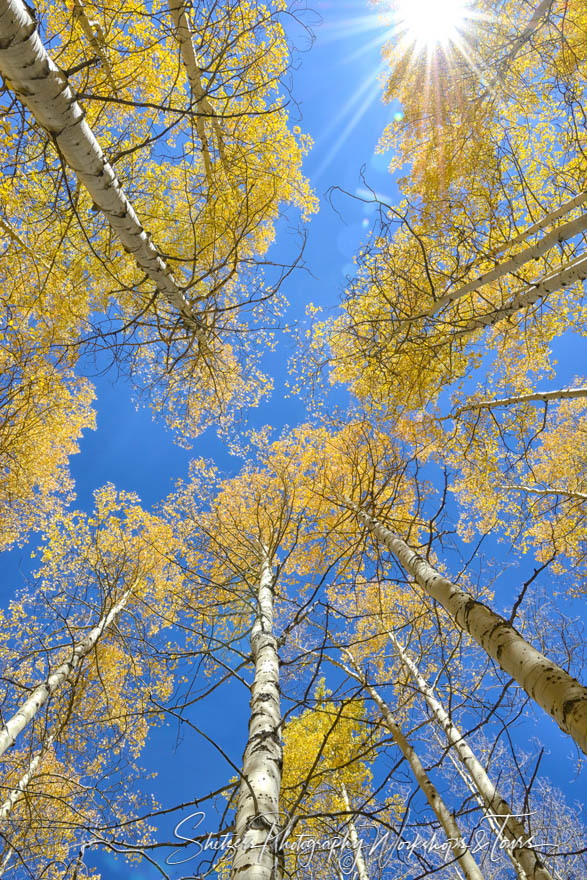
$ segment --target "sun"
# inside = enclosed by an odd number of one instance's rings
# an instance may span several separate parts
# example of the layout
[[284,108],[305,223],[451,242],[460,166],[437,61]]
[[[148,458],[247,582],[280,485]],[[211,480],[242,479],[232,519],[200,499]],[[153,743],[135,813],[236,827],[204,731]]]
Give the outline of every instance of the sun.
[[396,7],[396,29],[403,32],[405,38],[415,45],[417,49],[426,48],[430,49],[436,46],[445,47],[452,42],[458,41],[460,34],[466,26],[470,11],[470,5],[468,0],[398,0]]

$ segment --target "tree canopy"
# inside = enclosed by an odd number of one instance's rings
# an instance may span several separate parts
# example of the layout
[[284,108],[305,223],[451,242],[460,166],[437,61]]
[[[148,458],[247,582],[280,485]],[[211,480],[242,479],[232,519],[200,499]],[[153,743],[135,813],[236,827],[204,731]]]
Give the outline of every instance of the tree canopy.
[[[322,3],[325,25],[337,22],[355,48],[320,71],[311,67],[323,27],[304,4],[282,0],[132,2],[0,0],[0,545],[10,576],[0,614],[0,879],[96,880],[136,870],[138,878],[245,880],[418,880],[429,877],[475,880],[577,880],[587,851],[573,782],[587,748],[587,689],[582,683],[587,487],[587,379],[578,354],[585,323],[587,9],[579,0],[378,0],[351,17]],[[342,291],[321,289],[316,303],[305,287],[317,259],[312,228],[325,223],[318,251],[337,235],[333,207],[345,218],[364,212]],[[159,433],[144,432],[159,453],[139,462],[142,438],[134,434],[131,457],[146,485],[168,485],[147,505],[125,481],[131,460],[120,453],[124,426],[103,391],[113,386],[119,399],[150,407]],[[377,142],[370,145],[358,124],[374,72],[339,109],[337,74],[359,80],[365,32],[379,52]],[[328,154],[309,123],[318,85],[345,128]],[[337,150],[353,177],[334,179],[316,220],[322,175]],[[173,445],[196,450],[188,466],[175,472]],[[97,429],[102,448],[89,456],[84,432]],[[351,133],[372,165],[363,167],[347,141]],[[310,65],[314,89],[299,89],[300,71]],[[101,463],[118,476],[103,484]]]

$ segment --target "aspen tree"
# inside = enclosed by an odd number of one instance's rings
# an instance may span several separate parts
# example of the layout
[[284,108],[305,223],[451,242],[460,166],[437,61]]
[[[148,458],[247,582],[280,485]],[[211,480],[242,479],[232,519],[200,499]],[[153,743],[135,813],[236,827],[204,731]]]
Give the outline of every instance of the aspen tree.
[[[131,606],[136,609],[153,600],[151,625],[154,632],[164,624],[164,614],[172,615],[177,601],[176,587],[178,571],[163,552],[162,541],[166,541],[168,551],[173,549],[169,528],[159,518],[147,516],[138,505],[136,496],[122,493],[119,497],[111,485],[96,493],[96,510],[93,518],[64,512],[51,523],[42,552],[42,564],[37,574],[43,590],[50,597],[54,607],[70,607],[69,615],[64,614],[62,622],[50,612],[47,621],[40,618],[38,632],[28,621],[23,630],[30,642],[28,653],[35,655],[35,640],[39,639],[48,658],[46,677],[39,682],[34,680],[35,670],[27,660],[14,678],[24,680],[20,687],[30,694],[3,723],[0,738],[2,754],[12,746],[21,732],[31,724],[44,706],[66,687],[75,690],[80,681],[80,671],[90,656],[95,660],[100,657],[100,645],[109,639],[113,630],[119,631],[123,613]],[[22,627],[26,616],[25,609],[35,601],[32,595],[25,604],[14,602],[12,612],[15,628]],[[88,623],[87,608],[97,607],[97,621]],[[88,589],[88,581],[91,589],[94,580],[95,592],[80,602],[81,590]],[[68,637],[63,644],[64,630]],[[52,632],[58,621],[59,628]]]
[[587,201],[587,192],[582,192],[542,218],[541,220],[524,230],[516,236],[494,250],[495,254],[499,253],[524,241],[533,234],[540,231],[567,214],[575,208],[584,205]]
[[[140,395],[187,440],[211,424],[227,427],[239,407],[259,402],[271,385],[257,364],[268,334],[253,334],[248,322],[253,313],[262,325],[281,307],[279,270],[265,278],[261,267],[282,205],[293,204],[307,216],[316,206],[300,167],[310,141],[290,127],[283,101],[283,83],[290,61],[278,2],[244,8],[230,0],[225,5],[199,8],[195,24],[208,80],[202,83],[201,107],[195,107],[177,63],[177,43],[170,26],[162,27],[159,14],[130,5],[101,7],[90,19],[90,7],[75,6],[94,36],[108,64],[78,63],[87,51],[87,27],[70,29],[66,11],[50,3],[44,13],[47,37],[42,43],[37,29],[11,50],[7,43],[35,23],[22,4],[4,16],[7,45],[5,53],[7,81],[18,83],[26,53],[47,64],[46,75],[36,81],[39,124],[22,126],[16,104],[11,111],[5,141],[8,168],[18,166],[0,187],[0,203],[7,206],[3,227],[20,259],[26,252],[28,273],[6,283],[18,289],[18,300],[45,326],[59,310],[68,320],[55,322],[57,332],[49,343],[74,362],[80,345],[104,345],[125,363]],[[221,116],[227,165],[211,193],[206,183],[197,131],[213,101]],[[42,227],[44,244],[37,254],[28,247],[26,230]],[[60,161],[70,162],[83,185],[78,187]],[[55,287],[60,296],[56,309],[48,308]],[[46,132],[58,132],[56,153]],[[149,215],[148,232],[137,218]],[[48,214],[54,235],[46,235]],[[72,267],[82,278],[72,278]]]
[[[332,534],[333,549],[327,548],[322,539],[321,517],[325,506],[315,507],[313,495],[299,478],[300,467],[312,467],[312,454],[303,448],[304,431],[287,441],[268,447],[262,443],[258,463],[250,462],[239,476],[218,484],[218,477],[205,477],[201,467],[195,467],[192,481],[179,486],[169,505],[186,546],[194,545],[194,564],[190,550],[186,555],[186,567],[193,572],[194,581],[204,580],[204,590],[224,606],[222,620],[215,626],[212,653],[227,671],[238,661],[238,680],[251,688],[251,709],[249,737],[245,751],[235,808],[236,848],[231,873],[280,874],[290,855],[280,851],[282,835],[287,842],[289,829],[300,824],[313,796],[299,799],[307,780],[305,772],[292,794],[292,772],[300,771],[294,756],[294,771],[289,764],[287,785],[281,802],[290,815],[286,825],[279,816],[262,817],[279,809],[279,770],[277,758],[280,753],[281,717],[277,696],[278,643],[295,651],[295,632],[312,610],[303,606],[314,581],[321,581],[321,566],[331,569],[345,553],[336,533]],[[238,645],[250,637],[255,678],[250,686],[240,671],[244,661]],[[272,620],[277,606],[289,623],[266,633],[264,606]],[[262,549],[276,568],[279,563],[279,579],[274,582],[266,563],[259,568]],[[298,731],[312,721],[303,713],[299,723],[291,725]],[[206,486],[215,480],[217,489],[206,497]],[[350,797],[358,794],[350,788],[353,776],[345,777]],[[350,428],[348,440],[350,445],[359,432]],[[338,810],[347,813],[338,791]],[[312,793],[314,782],[311,773],[307,783]],[[317,749],[322,737],[319,729],[316,734]],[[321,431],[311,441],[320,442]],[[246,847],[252,839],[255,845],[251,850]],[[264,695],[263,681],[269,682]]]
[[369,880],[369,876],[365,862],[360,841],[355,824],[352,818],[352,814],[351,805],[345,784],[341,782],[341,791],[345,807],[347,811],[351,816],[349,823],[349,832],[351,843],[353,856],[357,874],[358,880]]
[[417,754],[406,738],[400,726],[394,718],[388,706],[374,687],[367,682],[361,670],[356,664],[350,651],[346,650],[342,653],[351,665],[350,669],[346,666],[347,672],[364,686],[366,691],[374,702],[382,717],[384,723],[393,735],[395,741],[407,761],[416,780],[427,799],[447,837],[454,858],[468,880],[483,880],[480,870],[463,838],[455,819],[428,776]]
[[[585,141],[573,118],[585,108],[584,14],[577,3],[553,3],[547,14],[533,14],[519,0],[505,0],[496,4],[476,3],[474,16],[465,9],[459,39],[421,49],[394,18],[393,35],[383,52],[390,69],[384,99],[401,101],[401,111],[385,131],[381,146],[394,148],[391,171],[407,168],[399,183],[402,201],[396,206],[379,202],[373,230],[357,256],[357,274],[345,296],[342,315],[316,325],[307,360],[309,370],[329,369],[329,381],[346,383],[377,424],[386,424],[424,458],[455,468],[454,486],[463,506],[462,533],[472,535],[476,509],[493,510],[493,526],[519,536],[517,547],[536,546],[540,562],[555,554],[556,564],[569,571],[583,560],[574,538],[584,541],[583,486],[571,484],[583,467],[572,464],[567,499],[564,480],[536,486],[526,478],[536,463],[532,447],[540,435],[551,451],[561,436],[550,419],[543,425],[522,406],[494,418],[494,408],[487,406],[488,420],[475,420],[475,399],[531,401],[541,378],[555,375],[550,346],[568,331],[583,332],[585,266]],[[452,427],[440,422],[447,393],[452,397],[451,411],[472,417]],[[528,486],[536,504],[506,486]],[[486,26],[485,12],[496,26]]]
[[[233,863],[221,865],[232,877],[276,879],[282,874],[280,795],[282,765],[283,761],[278,632],[276,627],[277,603],[285,600],[285,584],[278,580],[277,553],[289,555],[297,542],[296,528],[290,528],[291,506],[290,491],[282,473],[262,473],[249,465],[241,475],[221,482],[216,475],[216,493],[209,492],[210,481],[203,466],[194,468],[190,481],[180,484],[169,502],[170,515],[175,518],[186,552],[186,564],[196,582],[204,580],[203,593],[209,592],[212,602],[207,614],[214,625],[211,659],[217,657],[222,669],[229,670],[237,657],[240,666],[252,664],[254,680],[249,684],[239,672],[237,679],[251,691],[248,732],[239,778],[238,791],[230,803],[235,810]],[[244,655],[238,646],[245,638],[250,645],[250,655]],[[224,607],[218,610],[219,599]]]
[[[33,20],[23,5],[16,0],[8,0],[0,23],[6,44],[0,55],[0,64],[6,78],[17,92],[21,90],[24,101],[44,128],[55,136],[59,149],[89,192],[95,205],[102,211],[126,250],[132,253],[137,264],[155,284],[191,331],[203,343],[201,322],[185,295],[186,282],[176,280],[168,261],[151,241],[151,236],[141,226],[133,206],[127,198],[111,164],[107,162],[101,148],[90,127],[84,119],[81,109],[67,81],[50,57],[38,34]],[[255,226],[261,225],[267,219],[259,216],[254,221]],[[256,112],[262,112],[262,107],[257,105]],[[42,77],[36,76],[36,71],[42,71]],[[275,209],[271,206],[271,220]]]
[[84,118],[84,114],[67,82],[47,52],[38,34],[35,22],[21,0],[7,0],[0,9],[0,33],[3,37],[0,52],[0,71],[39,122],[53,137],[66,162],[71,166],[129,253],[133,254],[138,265],[154,282],[160,291],[199,338],[203,338],[199,322],[191,306],[169,269],[167,262],[142,226],[111,165],[106,161],[102,149]]
[[281,741],[281,717],[279,697],[279,659],[274,629],[273,590],[274,575],[266,546],[260,546],[258,606],[251,634],[251,649],[255,672],[251,693],[251,711],[248,740],[243,758],[242,775],[236,809],[235,826],[237,846],[232,867],[231,878],[241,877],[247,880],[278,880],[280,873],[276,847],[280,823],[279,798],[283,757]]
[[[524,250],[502,263],[498,263],[494,268],[463,286],[437,299],[432,307],[425,312],[426,317],[432,317],[441,311],[444,307],[457,301],[469,294],[507,274],[512,274],[520,267],[531,261],[536,260],[555,245],[565,240],[570,239],[587,229],[587,213],[586,213],[543,236],[538,243]],[[562,287],[567,285],[564,277],[560,282]],[[545,293],[552,292],[546,289]]]
[[197,131],[201,146],[208,183],[211,188],[213,184],[212,163],[210,152],[209,138],[206,132],[205,117],[211,117],[214,133],[217,139],[219,149],[223,155],[223,140],[219,122],[214,116],[214,111],[203,90],[201,72],[197,60],[193,43],[193,35],[190,28],[185,6],[180,0],[170,0],[169,9],[174,25],[182,57],[196,106],[197,117],[196,121]]
[[6,799],[0,807],[0,819],[6,819],[16,803],[26,790],[28,785],[38,768],[43,756],[43,751],[50,748],[54,738],[52,734],[43,745],[42,749],[39,749],[32,757],[25,772],[18,782],[15,788],[11,790]]
[[[153,703],[168,697],[173,683],[164,648],[163,632],[176,618],[182,583],[171,527],[160,518],[141,511],[136,496],[115,492],[111,485],[96,493],[96,511],[92,517],[68,512],[52,522],[43,549],[37,590],[13,602],[5,623],[2,647],[8,684],[3,701],[2,748],[18,743],[4,754],[2,784],[7,796],[2,808],[7,822],[5,838],[17,864],[24,863],[39,871],[67,864],[87,835],[95,834],[107,847],[121,816],[134,817],[142,804],[142,794],[134,789],[141,775],[136,764],[151,725],[159,719]],[[129,843],[136,846],[149,839],[148,826],[138,818],[130,824]],[[39,672],[48,670],[39,684]],[[89,787],[81,780],[91,778]]]
[[578,387],[566,388],[553,391],[537,391],[505,398],[489,400],[480,400],[472,402],[455,410],[450,417],[455,418],[461,414],[472,410],[487,409],[493,409],[510,406],[514,404],[529,402],[546,402],[554,400],[573,399],[587,396],[587,387]]
[[32,721],[36,714],[45,704],[50,697],[64,684],[72,681],[85,657],[94,649],[98,641],[125,608],[133,590],[127,590],[120,599],[73,649],[69,658],[50,673],[44,681],[38,684],[30,696],[18,709],[13,716],[5,721],[0,736],[0,756],[14,744],[19,733]]
[[127,604],[132,592],[132,587],[116,602],[90,631],[85,638],[75,645],[70,657],[50,673],[45,680],[37,685],[31,694],[12,717],[6,720],[0,733],[0,755],[13,745],[19,733],[34,719],[35,715],[55,692],[65,683],[71,683],[84,659],[92,652],[100,638],[116,620]]
[[446,609],[460,628],[467,633],[552,717],[563,731],[571,736],[583,751],[587,751],[587,689],[528,643],[510,624],[484,604],[475,600],[467,593],[441,574],[399,537],[362,509],[357,509],[356,516],[398,560],[423,589]]
[[[543,397],[536,378],[552,372],[549,345],[555,336],[580,326],[582,312],[578,294],[530,317],[517,316],[515,323],[488,329],[495,316],[502,316],[516,305],[516,294],[507,293],[492,313],[482,295],[477,304],[429,325],[421,318],[414,325],[404,314],[417,311],[425,275],[422,265],[412,274],[410,264],[402,265],[399,247],[392,268],[367,251],[364,257],[364,276],[359,278],[356,298],[350,291],[347,317],[317,326],[313,357],[332,358],[331,380],[347,383],[375,423],[405,440],[422,460],[430,459],[454,471],[452,486],[461,501],[463,534],[499,528],[514,537],[521,550],[535,544],[540,562],[554,555],[556,564],[569,571],[582,564],[581,546],[585,533],[583,502],[584,419],[580,378],[576,379],[577,390],[565,388]],[[508,492],[506,486],[529,486],[545,497],[547,491],[561,499],[556,505],[526,503],[525,495]],[[540,294],[540,284],[526,286],[520,300]],[[402,273],[397,292],[393,290],[393,273]],[[448,415],[441,393],[452,397]],[[560,466],[557,473],[553,459],[558,445]],[[548,410],[530,405],[539,401],[552,406]],[[417,261],[415,241],[410,246]]]
[[469,745],[444,708],[432,689],[420,673],[417,667],[394,634],[389,632],[389,638],[396,649],[402,662],[411,674],[427,704],[434,719],[443,730],[449,743],[453,747],[466,769],[489,814],[499,817],[497,822],[500,832],[515,846],[507,852],[523,869],[527,877],[537,880],[552,880],[552,876],[531,846],[527,844],[529,836],[524,827],[494,785],[482,765]]

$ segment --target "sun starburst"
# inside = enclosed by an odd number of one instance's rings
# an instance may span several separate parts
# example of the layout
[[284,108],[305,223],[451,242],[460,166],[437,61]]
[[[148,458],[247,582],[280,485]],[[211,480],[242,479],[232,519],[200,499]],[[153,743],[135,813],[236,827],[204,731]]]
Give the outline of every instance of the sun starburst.
[[471,10],[469,0],[399,0],[396,6],[396,28],[409,42],[413,43],[416,49],[431,48],[438,46],[445,48],[451,43],[458,42],[462,33],[466,30]]

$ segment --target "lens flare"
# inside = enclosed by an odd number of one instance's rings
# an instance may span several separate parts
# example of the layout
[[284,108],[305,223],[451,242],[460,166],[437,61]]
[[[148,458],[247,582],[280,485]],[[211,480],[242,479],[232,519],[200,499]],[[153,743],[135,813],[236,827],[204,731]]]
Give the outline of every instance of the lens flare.
[[458,39],[461,29],[465,26],[469,3],[465,0],[400,0],[397,4],[397,21],[398,29],[404,31],[406,37],[419,48],[430,48],[436,45],[445,46]]

